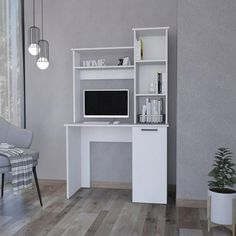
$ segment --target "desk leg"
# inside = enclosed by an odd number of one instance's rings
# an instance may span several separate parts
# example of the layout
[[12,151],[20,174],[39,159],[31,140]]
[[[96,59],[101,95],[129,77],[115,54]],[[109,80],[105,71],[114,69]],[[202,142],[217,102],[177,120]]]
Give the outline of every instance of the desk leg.
[[81,180],[81,186],[85,188],[90,188],[90,141],[92,140],[91,135],[91,131],[92,133],[92,138],[93,136],[93,131],[94,129],[89,128],[83,129],[85,128],[81,128],[81,166],[82,166],[81,173],[82,173]]
[[66,127],[66,151],[67,181],[67,199],[68,199],[76,192],[80,189],[81,185],[81,128],[79,127]]

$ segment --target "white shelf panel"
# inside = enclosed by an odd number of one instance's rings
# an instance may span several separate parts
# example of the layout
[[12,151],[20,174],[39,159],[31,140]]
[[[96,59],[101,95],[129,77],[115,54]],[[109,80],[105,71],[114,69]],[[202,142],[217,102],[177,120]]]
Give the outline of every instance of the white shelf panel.
[[136,63],[141,64],[164,64],[168,61],[164,60],[138,60],[140,61],[136,61]]
[[134,28],[133,31],[135,31],[137,37],[156,36],[161,36],[166,34],[166,31],[170,28],[168,27],[156,27],[154,28]]
[[93,123],[95,124],[89,123],[91,124],[80,122],[76,123],[72,123],[64,124],[65,127],[79,127],[83,126],[92,127],[123,127],[145,127],[147,126],[160,128],[161,127],[169,127],[169,124],[147,124],[135,123],[137,124],[131,123],[124,123],[114,124],[112,123],[108,124],[100,123],[99,125],[99,121],[97,124]]
[[78,52],[87,51],[106,51],[121,50],[130,51],[134,50],[134,47],[132,46],[125,46],[123,47],[104,47],[88,48],[73,48],[70,50],[75,51],[80,51]]
[[75,69],[84,70],[99,70],[114,69],[128,69],[132,68],[130,69],[134,68],[134,65],[131,65],[127,66],[92,66],[88,67],[80,66],[76,66]]
[[121,69],[113,68],[106,68],[105,70],[101,69],[96,69],[82,70],[78,70],[79,74],[80,80],[93,80],[112,79],[134,79],[134,71],[133,67],[129,67],[131,68],[119,68]]
[[138,31],[146,31],[161,30],[166,30],[170,28],[168,27],[145,27],[147,28],[143,27],[145,28],[134,28],[131,30]]
[[167,95],[165,94],[153,94],[149,93],[151,94],[136,94],[137,97],[155,97],[162,96],[162,97]]

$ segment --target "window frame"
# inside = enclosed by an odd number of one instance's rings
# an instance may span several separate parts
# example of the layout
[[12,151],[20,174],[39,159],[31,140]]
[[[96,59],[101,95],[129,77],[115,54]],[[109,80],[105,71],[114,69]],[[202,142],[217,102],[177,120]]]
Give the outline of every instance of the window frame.
[[24,128],[26,128],[26,94],[25,77],[25,42],[25,23],[24,6],[24,0],[21,0],[21,15],[22,33],[22,71],[23,69],[22,74],[23,78],[22,79],[22,105],[21,110],[22,108],[21,117],[21,126]]

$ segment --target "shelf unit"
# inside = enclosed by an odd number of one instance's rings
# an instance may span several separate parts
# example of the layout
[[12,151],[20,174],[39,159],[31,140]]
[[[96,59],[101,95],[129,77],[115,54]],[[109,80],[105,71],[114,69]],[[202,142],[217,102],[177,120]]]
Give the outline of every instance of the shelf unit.
[[[142,112],[143,107],[146,103],[148,98],[151,102],[152,99],[162,100],[164,124],[168,124],[168,31],[169,27],[161,27],[159,28],[133,28],[134,38],[134,122],[139,124],[139,117]],[[151,83],[156,86],[157,80],[157,73],[161,73],[162,77],[165,83],[165,91],[160,94],[156,93],[150,93],[149,88]]]
[[[69,199],[80,187],[90,187],[90,142],[132,142],[132,202],[155,203],[167,204],[167,147],[168,105],[168,27],[162,27],[160,28],[137,28],[133,29],[134,37],[134,47],[111,47],[89,48],[76,48],[72,49],[73,59],[73,124],[66,125],[67,195]],[[130,118],[126,120],[122,119],[121,124],[99,123],[104,120],[99,119],[98,124],[82,122],[98,121],[98,119],[84,119],[82,110],[83,104],[83,89],[129,89],[129,96]],[[154,101],[162,100],[164,123],[158,114],[144,114],[139,122],[138,118],[147,99]],[[157,73],[162,73],[166,83],[161,92],[156,91],[151,93],[150,84],[156,82]],[[131,65],[125,66],[118,66],[118,59],[128,57],[131,59]],[[91,64],[83,61],[95,60],[95,64],[98,59],[105,59],[105,64],[96,66],[92,62],[90,67],[84,65]],[[137,55],[141,52],[137,45],[137,40],[142,40],[143,49],[141,60]]]
[[[101,86],[107,86],[107,88],[120,88],[118,83],[122,84],[128,84],[121,81],[131,81],[132,87],[133,85],[134,73],[133,54],[134,47],[130,46],[125,47],[109,47],[87,48],[75,48],[71,49],[73,58],[73,122],[77,123],[83,121],[82,113],[81,106],[82,108],[82,91],[85,87],[86,89],[91,88],[104,88]],[[94,66],[84,66],[83,61],[94,60],[96,63],[98,59],[104,59],[105,62],[104,65]],[[129,57],[130,59],[131,65],[124,65],[118,66],[118,60],[125,57]],[[87,87],[87,82],[88,80],[91,87]],[[129,98],[133,101],[133,95]],[[121,88],[127,88],[125,86]]]
[[[98,83],[103,84],[110,87],[105,88],[118,88],[112,86],[119,81],[124,84],[122,81],[131,81],[131,87],[130,100],[133,106],[130,106],[131,110],[132,121],[134,124],[138,124],[143,105],[149,100],[162,100],[163,119],[164,117],[162,124],[168,124],[168,27],[162,27],[160,28],[133,28],[134,38],[134,46],[116,47],[81,48],[75,48],[71,49],[73,53],[73,122],[80,122],[84,120],[81,114],[82,97],[81,92],[86,81],[90,81],[91,88],[97,88],[94,84]],[[159,95],[158,92],[150,93],[149,88],[151,83],[156,85],[157,79],[157,73],[162,73],[163,78],[166,82],[166,91],[163,91]],[[99,59],[105,59],[105,65],[95,66],[84,66],[83,61],[89,60],[93,60],[97,61]],[[132,65],[118,66],[118,58],[129,57]],[[143,49],[143,55],[141,59],[137,57],[139,50],[137,46],[137,41],[142,39]]]

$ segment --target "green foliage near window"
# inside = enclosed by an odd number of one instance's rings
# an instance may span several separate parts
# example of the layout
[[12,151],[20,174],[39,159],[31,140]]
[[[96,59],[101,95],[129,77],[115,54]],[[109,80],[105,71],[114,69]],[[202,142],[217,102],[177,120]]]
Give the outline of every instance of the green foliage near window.
[[225,148],[223,147],[218,149],[216,153],[215,152],[213,168],[209,173],[208,176],[212,177],[214,179],[208,182],[208,184],[209,188],[212,189],[219,190],[219,192],[224,192],[224,190],[228,187],[233,187],[234,184],[236,184],[236,172],[234,168],[235,165],[232,160],[232,155],[233,155],[229,148]]

